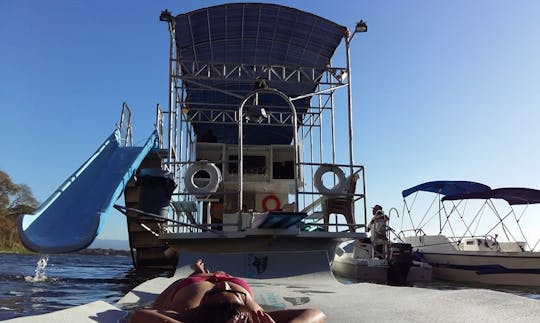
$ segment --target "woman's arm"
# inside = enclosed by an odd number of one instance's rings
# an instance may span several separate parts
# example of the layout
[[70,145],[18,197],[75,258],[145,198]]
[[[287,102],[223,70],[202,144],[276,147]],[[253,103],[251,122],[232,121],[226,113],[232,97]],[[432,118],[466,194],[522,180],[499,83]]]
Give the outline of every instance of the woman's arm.
[[280,323],[284,322],[295,323],[322,323],[326,322],[326,316],[321,310],[317,309],[310,308],[308,309],[291,309],[283,310],[268,312],[268,313],[276,322]]

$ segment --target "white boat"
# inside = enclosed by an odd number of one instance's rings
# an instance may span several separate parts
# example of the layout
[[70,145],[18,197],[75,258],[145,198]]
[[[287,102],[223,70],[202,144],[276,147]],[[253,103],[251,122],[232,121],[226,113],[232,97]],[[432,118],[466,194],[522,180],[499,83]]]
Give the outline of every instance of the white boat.
[[393,243],[389,245],[387,256],[383,258],[374,257],[372,245],[370,241],[365,240],[361,242],[357,240],[347,242],[338,246],[331,268],[334,273],[340,277],[349,279],[354,282],[368,282],[393,285],[413,285],[416,283],[424,283],[432,281],[432,267],[428,262],[416,260],[413,255],[410,244],[402,243]]
[[[27,248],[37,252],[57,253],[74,251],[87,247],[97,235],[106,216],[113,207],[126,215],[130,246],[135,267],[175,266],[181,252],[327,251],[331,260],[337,244],[347,239],[366,238],[366,232],[356,232],[358,222],[364,222],[366,214],[364,166],[354,163],[350,55],[349,45],[356,33],[367,31],[367,25],[361,21],[352,32],[345,27],[321,17],[294,8],[264,3],[233,3],[201,9],[174,16],[167,10],[159,16],[169,29],[170,101],[164,110],[159,106],[154,110],[156,130],[145,142],[144,147],[132,147],[131,110],[124,104],[119,127],[101,146],[34,214],[22,216],[19,222],[20,237]],[[332,66],[331,60],[338,48],[345,66]],[[347,144],[336,144],[336,133],[347,138]],[[123,191],[125,205],[114,204]],[[343,99],[344,104],[335,107],[336,98]],[[297,21],[303,21],[296,28],[289,28]],[[336,222],[330,222],[330,214],[335,214]],[[224,23],[230,27],[224,32]],[[97,193],[85,196],[90,191]]]
[[[416,200],[418,192],[426,192],[435,193],[434,202],[429,203],[431,210],[426,211],[421,219],[412,215],[412,205],[418,201],[404,202],[411,221],[415,225],[412,229],[402,231],[403,240],[409,243],[418,251],[422,258],[433,266],[433,276],[437,279],[500,285],[540,286],[540,252],[534,251],[540,240],[530,241],[525,233],[527,229],[525,211],[528,208],[540,203],[540,190],[525,188],[503,188],[493,189],[480,183],[461,181],[436,181],[424,183],[403,191],[404,199],[412,195]],[[427,233],[426,229],[432,220],[436,221],[438,227],[434,233]],[[482,234],[477,233],[481,228],[485,230]]]

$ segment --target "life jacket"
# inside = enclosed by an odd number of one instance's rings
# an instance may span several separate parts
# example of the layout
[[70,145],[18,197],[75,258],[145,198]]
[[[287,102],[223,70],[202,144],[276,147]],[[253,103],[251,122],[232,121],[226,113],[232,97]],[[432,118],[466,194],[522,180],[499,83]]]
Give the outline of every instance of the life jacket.
[[386,235],[387,227],[386,223],[388,219],[387,215],[381,214],[383,215],[376,215],[371,221],[369,226],[372,233],[372,237],[385,240],[387,239]]

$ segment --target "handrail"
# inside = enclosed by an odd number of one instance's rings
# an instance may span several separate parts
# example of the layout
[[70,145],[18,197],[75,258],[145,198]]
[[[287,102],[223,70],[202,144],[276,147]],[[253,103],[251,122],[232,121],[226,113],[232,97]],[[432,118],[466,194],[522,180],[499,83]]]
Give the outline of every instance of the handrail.
[[157,104],[156,109],[156,120],[155,127],[157,131],[158,135],[159,143],[159,148],[161,149],[163,148],[164,134],[164,130],[163,132],[164,126],[163,115],[164,115],[163,111],[160,106],[161,105]]
[[144,220],[144,218],[158,221],[167,222],[171,222],[182,226],[194,228],[214,233],[215,234],[222,234],[221,231],[214,230],[210,228],[206,228],[205,226],[196,224],[192,224],[164,217],[151,213],[140,210],[139,209],[131,208],[115,204],[113,207],[122,213],[127,217],[134,216],[129,215],[128,211],[134,212],[139,214],[139,216],[135,218],[139,219]]
[[131,123],[131,111],[126,102],[123,101],[119,125],[118,123],[117,128],[120,134],[120,145],[125,147],[126,146],[133,146],[132,130]]

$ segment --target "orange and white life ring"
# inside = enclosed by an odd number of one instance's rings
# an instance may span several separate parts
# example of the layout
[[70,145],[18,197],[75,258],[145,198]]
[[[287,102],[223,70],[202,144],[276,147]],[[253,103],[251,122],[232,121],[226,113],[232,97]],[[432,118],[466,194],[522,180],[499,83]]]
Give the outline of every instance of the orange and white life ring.
[[[279,198],[275,195],[271,194],[269,195],[267,195],[262,201],[262,207],[264,212],[272,211],[276,211],[281,209],[281,202]],[[273,205],[268,206],[268,202],[271,201],[272,201]]]

